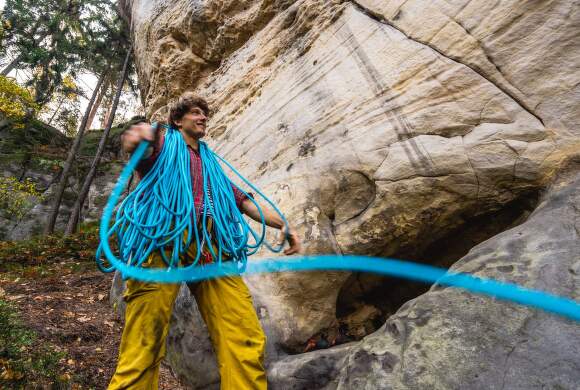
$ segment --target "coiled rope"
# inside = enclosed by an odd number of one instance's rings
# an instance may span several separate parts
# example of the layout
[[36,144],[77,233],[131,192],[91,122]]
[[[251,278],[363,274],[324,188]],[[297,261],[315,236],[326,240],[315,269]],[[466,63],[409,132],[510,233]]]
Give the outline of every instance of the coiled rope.
[[[243,271],[247,264],[247,257],[257,252],[263,243],[273,252],[281,252],[284,242],[275,247],[265,241],[266,225],[262,210],[256,201],[227,177],[218,161],[222,161],[234,171],[245,183],[268,202],[281,217],[288,228],[288,222],[278,208],[258,189],[246,179],[225,160],[213,152],[205,142],[199,140],[199,149],[202,163],[203,191],[202,231],[198,232],[197,214],[194,205],[190,167],[190,159],[185,140],[178,130],[170,126],[164,125],[167,130],[162,149],[153,166],[136,187],[121,203],[117,211],[114,225],[108,230],[107,237],[116,234],[121,259],[126,265],[139,267],[147,260],[152,252],[159,250],[163,259],[167,266],[168,271],[179,266],[179,256],[186,252],[194,235],[197,245],[196,257],[188,267],[198,267],[201,253],[200,241],[210,242],[212,238],[206,227],[207,218],[211,215],[216,233],[214,239],[218,249],[217,254],[211,245],[207,246],[214,260],[220,265],[224,252],[236,263],[239,270]],[[237,207],[232,185],[234,185],[255,204],[261,216],[262,230],[260,234],[250,227]],[[115,269],[114,264],[106,267],[102,260],[103,243],[108,240],[102,240],[96,252],[97,267],[104,272],[111,272]],[[150,143],[143,141],[134,153],[130,161],[133,170],[143,153]],[[171,249],[170,259],[166,254],[166,249]],[[248,242],[249,234],[254,240],[253,244]]]

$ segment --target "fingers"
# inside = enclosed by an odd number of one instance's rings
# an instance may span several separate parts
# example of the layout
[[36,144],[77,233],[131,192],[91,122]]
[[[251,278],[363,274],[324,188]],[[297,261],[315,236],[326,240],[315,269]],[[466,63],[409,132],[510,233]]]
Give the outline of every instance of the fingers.
[[129,130],[130,132],[131,130],[137,134],[141,137],[140,142],[143,138],[144,139],[150,142],[154,140],[154,132],[153,128],[150,124],[145,122],[141,122],[141,123],[132,126]]
[[138,146],[141,141],[146,140],[153,143],[155,135],[153,127],[148,123],[143,122],[131,126],[122,134],[122,143],[123,149],[130,153]]
[[297,248],[289,248],[283,251],[285,255],[290,255],[295,254],[300,252],[301,251]]
[[134,132],[127,132],[123,137],[122,144],[123,142],[123,147],[126,151],[131,152],[135,149],[141,140],[142,139],[139,134],[138,134]]
[[288,237],[288,241],[290,245],[290,247],[283,252],[287,255],[289,255],[302,252],[301,251],[301,245],[300,240],[297,235],[296,233],[291,233]]

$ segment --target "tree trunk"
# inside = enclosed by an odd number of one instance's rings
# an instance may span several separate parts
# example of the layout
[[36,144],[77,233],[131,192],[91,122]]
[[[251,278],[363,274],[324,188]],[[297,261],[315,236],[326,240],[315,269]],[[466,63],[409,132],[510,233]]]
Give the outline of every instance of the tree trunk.
[[97,97],[96,101],[91,110],[87,123],[87,128],[91,130],[91,127],[98,109],[100,107],[103,97],[105,94],[107,90],[108,82],[105,82],[102,87]]
[[24,56],[24,54],[20,54],[15,58],[2,70],[1,75],[6,76],[15,68],[17,64],[19,64],[22,59]]
[[63,103],[66,98],[65,96],[62,96],[59,102],[58,106],[51,117],[47,123],[49,125],[51,125],[52,121],[60,109]]
[[[7,76],[22,60],[24,56],[24,53],[21,53],[15,58],[0,72],[2,76]],[[46,32],[41,34],[38,38],[34,40],[34,47],[37,47],[41,41],[49,35],[49,34],[50,33]],[[35,26],[32,34],[34,35],[36,32],[38,24],[38,21]]]
[[71,168],[76,154],[80,146],[90,111],[96,97],[96,95],[105,78],[106,72],[103,72],[100,76],[97,86],[93,92],[91,99],[89,102],[75,138],[67,157],[60,179],[55,198],[53,202],[52,209],[49,219],[44,231],[45,234],[53,234],[62,198],[64,193]]
[[104,128],[106,127],[106,125],[108,122],[111,114],[112,104],[107,108],[107,109],[104,116],[102,121],[101,123],[101,127]]
[[129,70],[129,65],[132,49],[132,45],[127,52],[123,66],[121,77],[118,79],[116,87],[116,92],[106,127],[105,128],[98,147],[97,151],[76,202],[74,206],[65,231],[65,235],[70,235],[76,231],[80,213],[85,200],[87,196],[92,182],[95,176],[99,162],[104,151],[109,133],[112,126],[118,104],[124,83],[127,77]]

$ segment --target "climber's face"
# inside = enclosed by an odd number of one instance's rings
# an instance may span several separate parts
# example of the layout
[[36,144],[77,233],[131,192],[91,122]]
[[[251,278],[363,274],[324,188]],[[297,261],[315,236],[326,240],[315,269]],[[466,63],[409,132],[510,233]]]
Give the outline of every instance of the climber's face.
[[207,117],[202,109],[198,107],[192,107],[180,120],[176,120],[175,123],[180,130],[184,132],[192,138],[199,139],[206,135]]

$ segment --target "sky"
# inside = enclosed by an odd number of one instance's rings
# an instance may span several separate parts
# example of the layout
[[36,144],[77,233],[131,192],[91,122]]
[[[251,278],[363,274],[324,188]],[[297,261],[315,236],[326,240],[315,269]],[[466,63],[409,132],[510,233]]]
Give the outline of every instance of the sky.
[[[130,119],[133,115],[142,114],[142,108],[139,99],[134,97],[131,93],[123,93],[119,100],[127,103],[127,109],[125,110],[118,108],[115,118],[115,122]],[[80,96],[80,111],[82,116],[85,111],[93,91],[99,79],[94,75],[89,73],[79,74],[77,81],[78,86],[84,91],[84,95],[89,99]],[[7,75],[10,77],[15,77],[18,82],[23,82],[27,77],[25,73],[21,71],[13,70]],[[92,128],[101,127],[97,115],[91,127]],[[4,9],[5,0],[0,0],[0,10]],[[104,107],[99,108],[103,109]]]

